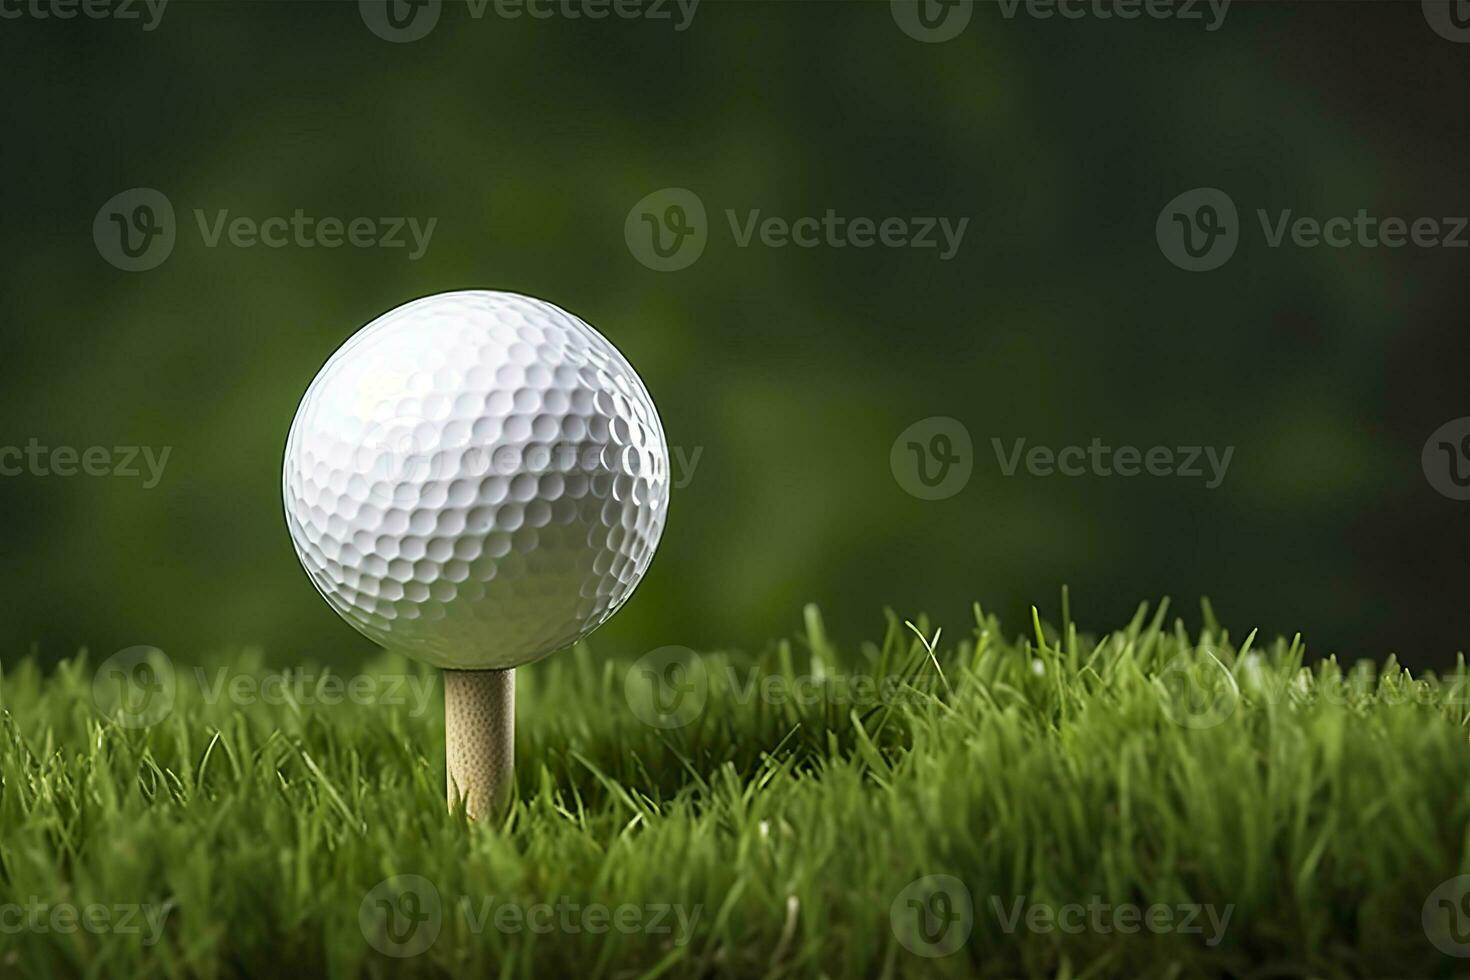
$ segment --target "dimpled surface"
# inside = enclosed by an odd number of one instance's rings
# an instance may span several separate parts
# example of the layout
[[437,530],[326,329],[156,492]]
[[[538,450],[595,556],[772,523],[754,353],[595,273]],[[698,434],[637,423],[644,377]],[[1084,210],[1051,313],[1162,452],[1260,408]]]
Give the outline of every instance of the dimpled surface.
[[664,525],[669,490],[667,446],[660,421],[645,386],[622,355],[592,327],[550,303],[508,292],[464,291],[427,297],[395,309],[362,328],[327,361],[302,399],[287,442],[283,482],[286,518],[298,556],[321,594],[353,627],[382,645],[444,668],[477,670],[518,666],[572,644],[604,622],[631,594],[650,562]]

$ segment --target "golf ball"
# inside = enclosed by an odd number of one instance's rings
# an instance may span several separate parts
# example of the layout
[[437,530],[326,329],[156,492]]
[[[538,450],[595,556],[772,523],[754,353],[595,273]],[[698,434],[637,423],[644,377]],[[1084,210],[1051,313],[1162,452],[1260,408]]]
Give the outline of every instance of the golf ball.
[[375,642],[443,668],[476,670],[517,667],[573,644],[608,619],[631,594],[652,560],[668,511],[669,469],[665,433],[646,387],[621,353],[589,324],[548,302],[507,292],[459,291],[419,299],[386,313],[357,332],[328,360],[309,387],[294,418],[285,451],[283,489],[286,519],[297,555],[320,593],[347,622]]

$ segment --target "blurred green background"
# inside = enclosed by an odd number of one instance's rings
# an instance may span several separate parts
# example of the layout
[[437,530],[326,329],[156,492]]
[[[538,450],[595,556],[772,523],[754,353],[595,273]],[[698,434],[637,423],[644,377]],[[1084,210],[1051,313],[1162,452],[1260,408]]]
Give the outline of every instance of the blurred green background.
[[[754,647],[797,626],[802,602],[820,602],[839,642],[876,634],[884,605],[963,631],[976,598],[1020,631],[1032,601],[1055,618],[1059,585],[1070,583],[1075,617],[1095,629],[1121,624],[1140,599],[1170,595],[1191,624],[1205,594],[1234,631],[1303,632],[1312,650],[1442,665],[1466,645],[1467,505],[1437,494],[1421,469],[1420,449],[1437,426],[1470,413],[1467,249],[1268,247],[1254,209],[1305,215],[1470,215],[1470,119],[1463,111],[1470,49],[1432,31],[1419,3],[1233,4],[1219,30],[1176,19],[1041,19],[982,2],[958,38],[924,44],[900,30],[888,2],[703,2],[684,31],[672,20],[477,17],[455,0],[422,40],[390,44],[372,32],[357,2],[172,2],[153,31],[125,20],[0,18],[5,137],[0,166],[3,313],[0,445],[172,446],[163,480],[21,476],[1,479],[0,648],[7,661],[37,644],[46,658],[151,643],[185,659],[260,644],[271,660],[349,661],[369,648],[320,601],[297,563],[281,520],[282,444],[298,400],[321,363],[361,324],[412,297],[464,286],[515,289],[555,301],[600,327],[637,366],[659,404],[671,444],[702,455],[688,485],[675,491],[662,549],[634,600],[593,640],[596,650],[637,652],[665,645]],[[1212,492],[1193,480],[1002,476],[989,440],[1084,446],[1094,435],[1111,444],[1236,446],[1225,484]],[[970,218],[958,256],[943,262],[934,250],[737,247],[724,213]],[[411,262],[404,249],[205,247],[192,213],[438,218],[428,254]],[[1226,190],[1244,223],[1237,253],[1215,272],[1186,273],[1161,255],[1154,222],[1170,198],[1201,185]],[[906,494],[890,470],[889,449],[905,427],[932,415],[962,420],[975,441],[974,477],[960,494],[935,502]],[[125,273],[103,259],[91,230],[103,202],[134,186],[161,190],[178,212],[178,243],[157,269]],[[623,223],[638,200],[666,186],[692,189],[709,210],[708,248],[683,271],[653,272],[630,253]]]

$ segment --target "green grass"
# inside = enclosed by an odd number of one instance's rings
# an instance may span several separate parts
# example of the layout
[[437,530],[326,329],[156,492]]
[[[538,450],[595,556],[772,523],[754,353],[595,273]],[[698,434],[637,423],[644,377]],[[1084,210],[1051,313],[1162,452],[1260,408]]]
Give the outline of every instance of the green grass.
[[[129,728],[103,716],[93,695],[94,669],[81,657],[46,673],[29,661],[7,667],[0,685],[0,976],[216,977],[289,975],[494,977],[1095,976],[1260,976],[1448,976],[1470,962],[1443,955],[1428,938],[1420,913],[1437,885],[1469,869],[1470,755],[1460,678],[1412,677],[1394,664],[1309,664],[1300,642],[1245,642],[1220,628],[1206,604],[1201,629],[1192,636],[1161,607],[1098,639],[1036,620],[1015,640],[978,609],[967,636],[926,650],[931,625],[889,619],[881,641],[839,651],[811,608],[802,635],[755,656],[719,654],[700,657],[707,697],[697,714],[698,674],[668,673],[676,685],[697,684],[683,702],[662,690],[677,727],[646,725],[632,706],[655,680],[579,648],[520,672],[517,803],[504,821],[472,826],[444,809],[442,713],[437,686],[424,712],[408,704],[210,704],[190,665],[178,661],[174,709],[150,728]],[[415,957],[388,957],[374,948],[381,907],[364,897],[398,874],[425,877],[440,897],[437,939]],[[154,944],[142,914],[135,932],[14,927],[17,914],[142,904],[164,923]],[[1200,932],[1121,932],[1129,907],[1206,905],[1229,918],[1217,943],[1203,914]],[[951,955],[928,958],[908,899],[929,894],[914,881],[939,874],[964,882],[974,921],[963,918],[964,896],[931,897],[931,939],[964,943]],[[1027,929],[1027,917],[1072,904],[1110,906],[1070,931]],[[604,905],[629,931],[567,916],[566,904]],[[372,671],[432,682],[433,674],[385,656]],[[539,902],[554,906],[532,931],[506,917]],[[267,674],[257,656],[228,666],[233,675]],[[396,918],[394,937],[423,937]]]

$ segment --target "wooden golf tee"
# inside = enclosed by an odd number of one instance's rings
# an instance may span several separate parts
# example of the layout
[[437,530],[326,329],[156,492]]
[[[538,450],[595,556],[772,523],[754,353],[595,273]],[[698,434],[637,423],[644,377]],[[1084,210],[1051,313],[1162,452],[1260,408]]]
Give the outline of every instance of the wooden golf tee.
[[462,798],[470,819],[497,815],[509,799],[514,769],[514,669],[497,670],[444,670],[444,676],[448,804],[452,810]]

